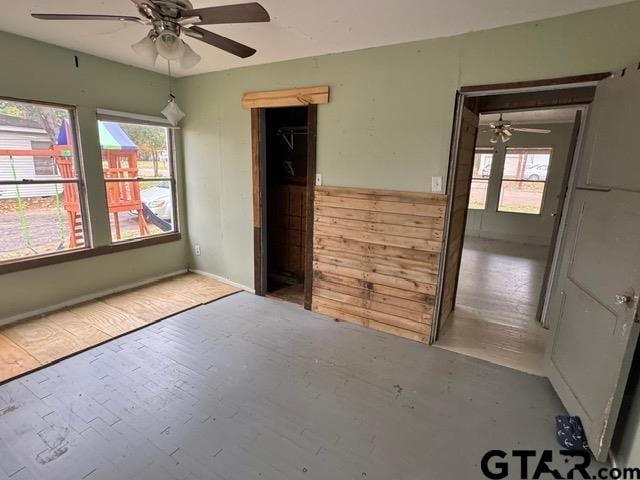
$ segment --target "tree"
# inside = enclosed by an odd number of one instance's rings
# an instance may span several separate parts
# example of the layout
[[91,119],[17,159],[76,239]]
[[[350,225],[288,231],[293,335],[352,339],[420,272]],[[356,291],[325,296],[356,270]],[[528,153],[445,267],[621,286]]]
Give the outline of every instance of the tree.
[[52,144],[56,143],[58,133],[64,119],[67,118],[67,111],[39,105],[0,100],[0,114],[8,115],[33,121],[42,127],[47,133]]
[[145,125],[125,124],[120,124],[123,130],[139,148],[140,157],[144,160],[153,162],[153,169],[155,178],[159,176],[159,164],[160,153],[165,152],[167,148],[166,130],[162,127],[158,127]]

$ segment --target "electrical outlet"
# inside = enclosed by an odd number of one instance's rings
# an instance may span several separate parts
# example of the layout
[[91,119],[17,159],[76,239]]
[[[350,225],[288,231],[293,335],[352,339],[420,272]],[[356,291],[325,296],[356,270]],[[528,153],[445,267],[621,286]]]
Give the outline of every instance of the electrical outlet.
[[321,186],[322,184],[322,174],[320,173],[316,173],[315,178],[315,185],[317,186]]
[[433,177],[432,178],[432,192],[442,192],[442,184],[443,178],[440,176],[435,176]]
[[200,256],[201,254],[201,248],[199,244],[195,244],[194,247],[195,254],[196,256]]

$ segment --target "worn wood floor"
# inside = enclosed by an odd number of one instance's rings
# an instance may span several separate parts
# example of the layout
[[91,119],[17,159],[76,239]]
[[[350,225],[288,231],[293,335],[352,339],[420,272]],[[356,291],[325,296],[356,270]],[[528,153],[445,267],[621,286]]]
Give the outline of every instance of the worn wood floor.
[[75,353],[189,308],[206,303],[241,290],[204,276],[190,273],[72,307],[39,317],[0,327],[0,382],[48,364]]
[[403,480],[484,478],[479,467],[483,454],[490,449],[556,449],[554,437],[554,416],[565,412],[547,380],[429,346],[308,312],[292,304],[241,293],[179,314],[0,386],[0,479],[72,480],[76,479],[223,480]]
[[289,286],[267,293],[267,297],[278,299],[299,305],[304,305],[304,283],[298,283],[293,285]]
[[516,243],[467,237],[464,245],[456,308],[444,327],[437,343],[439,347],[537,375],[544,375],[543,362],[547,331],[535,320],[546,260],[547,247],[517,244]]

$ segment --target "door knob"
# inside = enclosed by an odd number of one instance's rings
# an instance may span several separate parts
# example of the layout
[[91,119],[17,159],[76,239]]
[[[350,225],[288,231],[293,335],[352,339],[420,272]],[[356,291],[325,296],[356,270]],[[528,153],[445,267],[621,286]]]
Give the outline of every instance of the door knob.
[[627,295],[620,294],[616,294],[615,299],[616,299],[616,303],[621,305],[630,303],[633,300],[631,296]]

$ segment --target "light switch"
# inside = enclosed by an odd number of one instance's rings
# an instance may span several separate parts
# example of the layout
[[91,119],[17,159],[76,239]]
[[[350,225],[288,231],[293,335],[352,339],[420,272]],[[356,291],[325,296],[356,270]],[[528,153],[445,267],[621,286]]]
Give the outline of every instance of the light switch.
[[317,186],[321,186],[322,184],[322,174],[320,173],[316,173],[315,178],[315,185]]
[[433,177],[432,178],[432,186],[431,188],[432,192],[442,192],[442,190],[443,184],[442,186],[443,178],[440,176],[435,176]]

